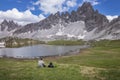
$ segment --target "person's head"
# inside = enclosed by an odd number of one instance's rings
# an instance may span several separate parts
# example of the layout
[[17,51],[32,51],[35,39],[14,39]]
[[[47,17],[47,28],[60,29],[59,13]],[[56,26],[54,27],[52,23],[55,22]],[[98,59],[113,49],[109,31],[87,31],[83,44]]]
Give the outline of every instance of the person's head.
[[52,62],[50,62],[50,65],[52,65]]

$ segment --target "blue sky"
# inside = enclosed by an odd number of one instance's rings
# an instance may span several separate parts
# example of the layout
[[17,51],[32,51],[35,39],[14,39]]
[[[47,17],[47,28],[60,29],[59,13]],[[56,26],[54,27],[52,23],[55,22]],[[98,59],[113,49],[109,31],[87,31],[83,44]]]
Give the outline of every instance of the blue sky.
[[112,19],[113,18],[114,18],[119,15],[120,15],[120,0],[0,0],[0,21],[2,21],[4,19],[13,20],[21,24],[25,24],[33,22],[37,22],[43,19],[48,16],[48,15],[52,13],[56,13],[58,11],[62,12],[66,11],[70,11],[69,12],[73,10],[76,10],[82,3],[86,1],[91,2],[92,6],[93,4],[94,9],[98,9],[100,13],[101,13],[107,16]]

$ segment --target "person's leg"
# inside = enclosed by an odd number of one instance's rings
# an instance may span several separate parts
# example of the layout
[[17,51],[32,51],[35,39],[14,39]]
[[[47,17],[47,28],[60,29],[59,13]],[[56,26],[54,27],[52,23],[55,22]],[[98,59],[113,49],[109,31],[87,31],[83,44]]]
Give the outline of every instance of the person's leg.
[[44,65],[43,63],[43,67],[46,67],[45,63]]

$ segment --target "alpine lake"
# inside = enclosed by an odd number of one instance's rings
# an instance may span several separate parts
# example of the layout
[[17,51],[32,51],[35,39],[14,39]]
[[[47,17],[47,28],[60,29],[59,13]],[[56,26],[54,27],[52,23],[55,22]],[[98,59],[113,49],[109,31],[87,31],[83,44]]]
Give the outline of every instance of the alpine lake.
[[40,45],[25,46],[17,48],[0,48],[0,57],[5,57],[20,58],[36,58],[40,57],[53,56],[60,56],[64,55],[75,54],[80,52],[80,49],[86,48],[89,46],[85,45],[78,45],[70,46],[72,45],[67,46],[61,45],[53,45],[39,44]]

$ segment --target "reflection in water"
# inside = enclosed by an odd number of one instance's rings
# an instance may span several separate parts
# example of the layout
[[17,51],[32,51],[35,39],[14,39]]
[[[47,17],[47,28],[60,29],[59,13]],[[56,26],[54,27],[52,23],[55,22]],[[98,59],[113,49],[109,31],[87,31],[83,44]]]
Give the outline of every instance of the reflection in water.
[[68,53],[72,51],[79,50],[79,49],[89,47],[87,46],[61,46],[47,45],[37,45],[33,46],[30,46],[18,48],[0,48],[0,56],[4,56],[18,58],[32,58],[42,56],[48,56],[59,55],[60,56],[66,54],[64,53]]

